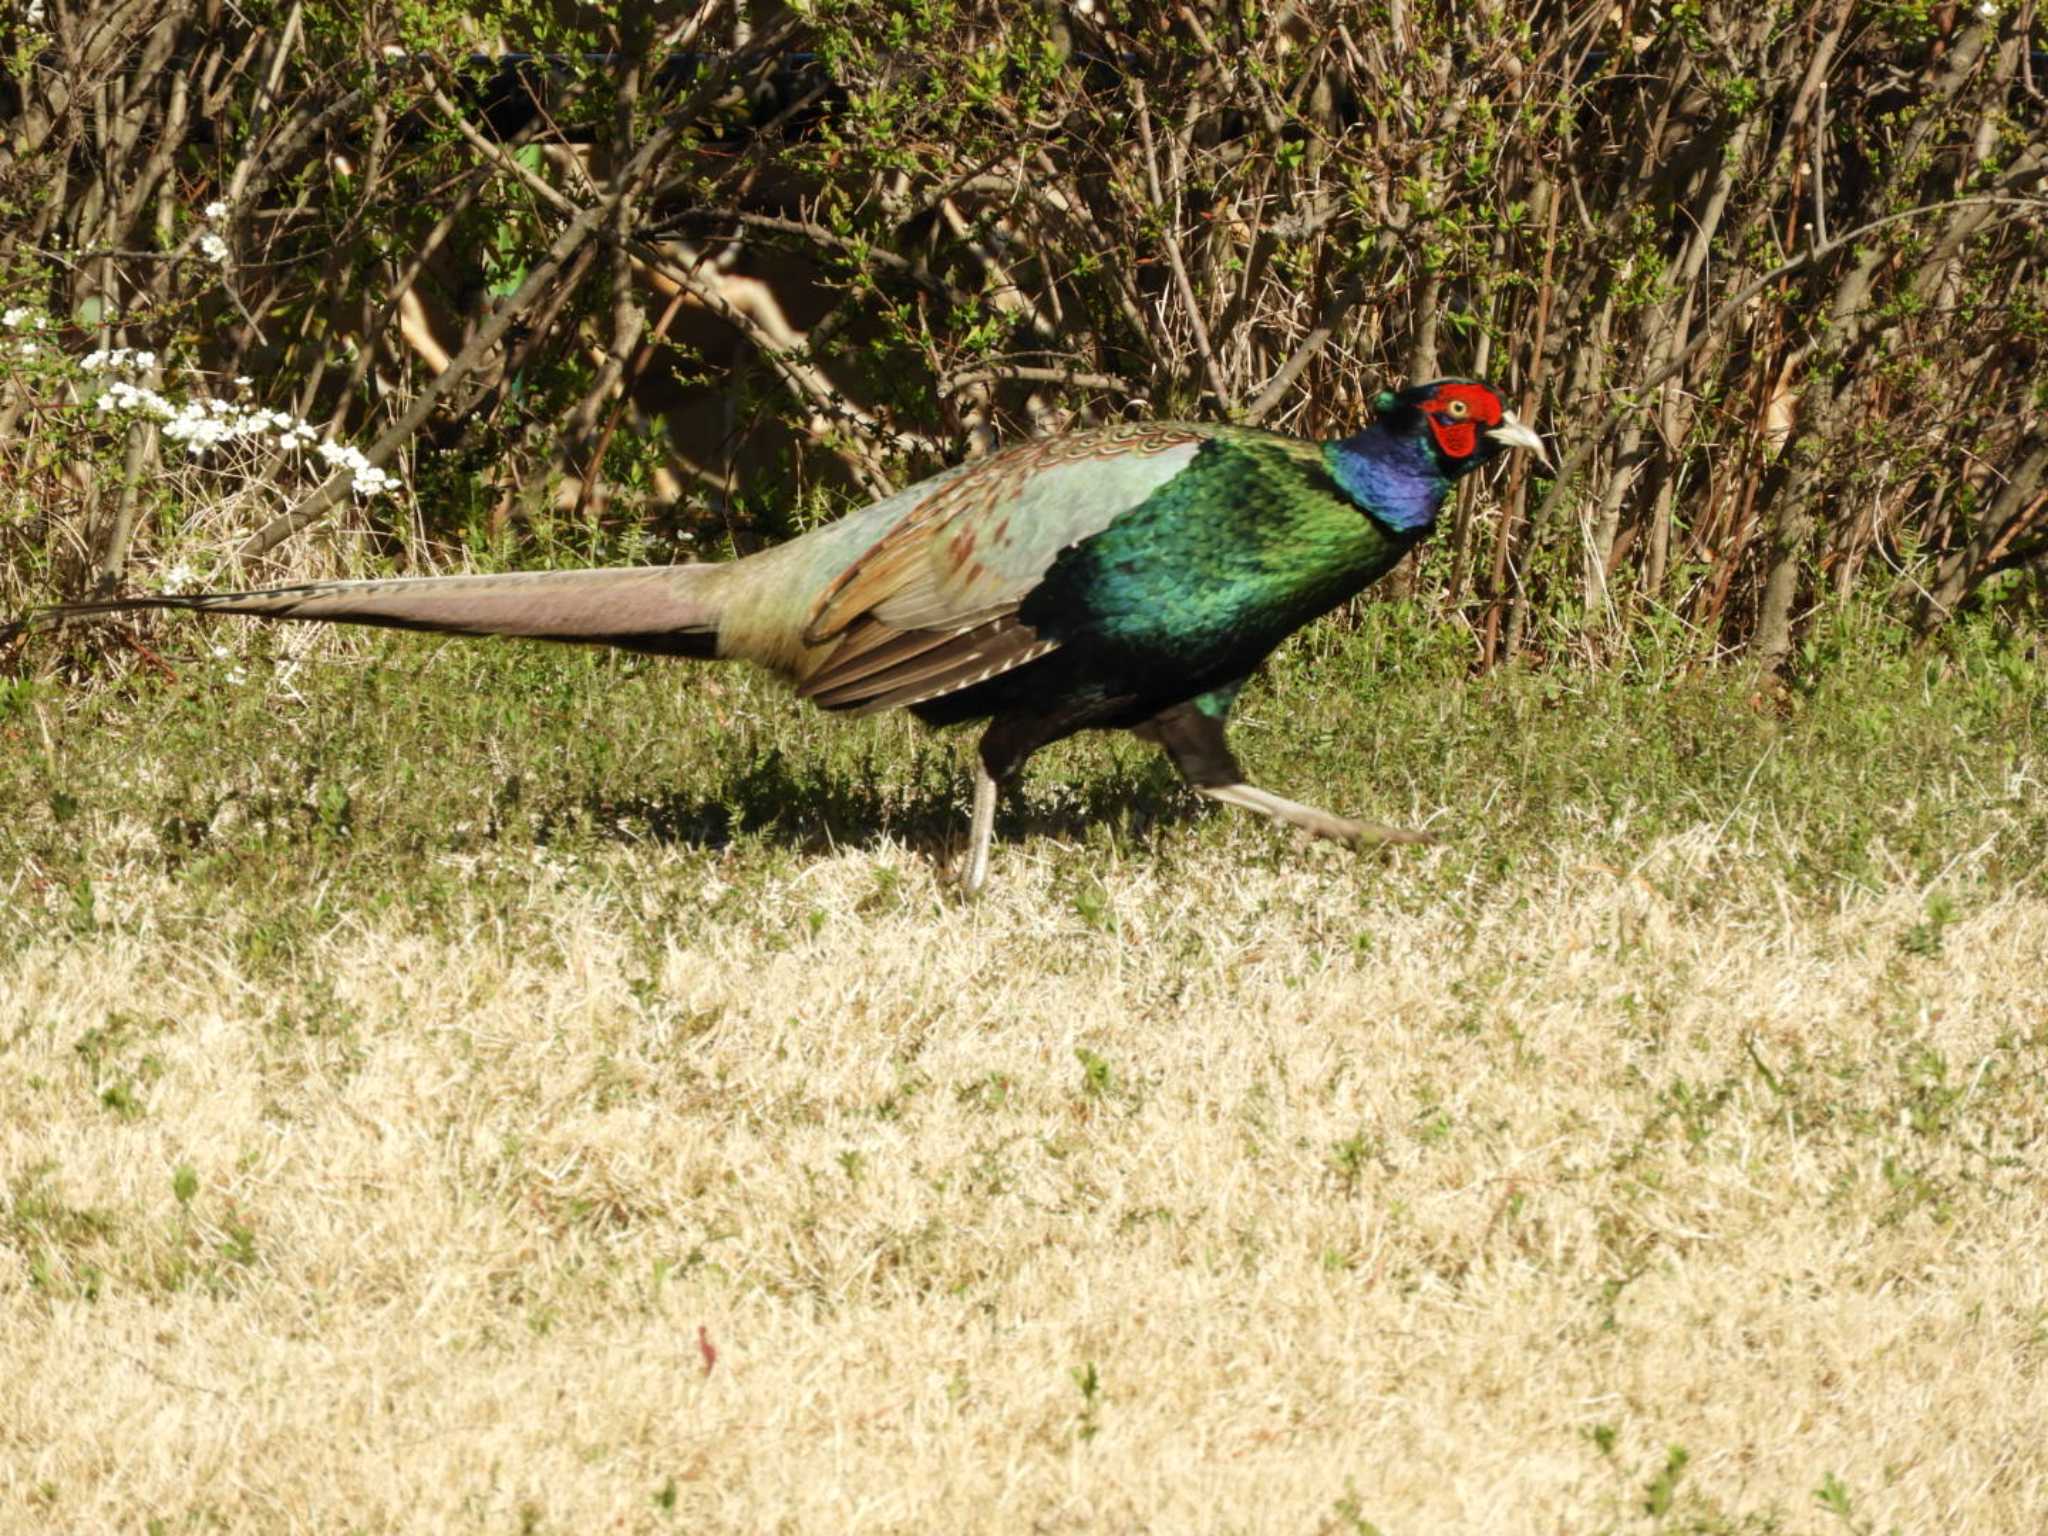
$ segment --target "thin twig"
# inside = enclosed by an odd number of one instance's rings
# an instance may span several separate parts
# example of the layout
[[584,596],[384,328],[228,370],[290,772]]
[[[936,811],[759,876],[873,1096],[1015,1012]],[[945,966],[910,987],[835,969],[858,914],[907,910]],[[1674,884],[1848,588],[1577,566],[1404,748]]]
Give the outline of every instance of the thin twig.
[[1363,294],[1365,280],[1354,272],[1329,300],[1314,327],[1282,365],[1265,388],[1238,419],[1254,426],[1264,419],[1286,396],[1300,376],[1326,346],[1344,317]]
[[1012,380],[1058,384],[1073,388],[1117,391],[1129,396],[1141,395],[1141,390],[1129,380],[1112,375],[1054,367],[1027,365],[994,365],[950,375],[941,384],[939,392],[943,398],[980,383]]
[[590,453],[572,516],[580,520],[601,472],[608,447],[631,401],[633,391],[665,339],[669,327],[682,307],[687,294],[678,290],[640,343],[620,379],[617,396]]
[[176,683],[178,679],[176,672],[164,659],[125,628],[117,625],[112,630],[115,636],[144,662],[155,670],[167,683]]
[[1825,162],[1826,138],[1826,83],[1822,80],[1815,99],[1815,124],[1812,137],[1812,171],[1813,237],[1817,244],[1824,246],[1828,243],[1826,219]]
[[1142,81],[1133,78],[1132,86],[1145,170],[1152,203],[1165,225],[1163,240],[1166,255],[1188,315],[1194,340],[1211,391],[1227,417],[1233,413],[1233,400],[1215,356],[1205,324],[1179,248],[1179,207],[1178,184],[1173,209],[1169,212],[1163,196],[1146,95]]

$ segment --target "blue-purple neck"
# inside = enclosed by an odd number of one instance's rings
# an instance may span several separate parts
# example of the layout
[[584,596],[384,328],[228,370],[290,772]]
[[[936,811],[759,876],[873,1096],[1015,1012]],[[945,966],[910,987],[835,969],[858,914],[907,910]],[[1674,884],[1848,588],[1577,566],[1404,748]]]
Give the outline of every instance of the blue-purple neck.
[[1324,444],[1325,462],[1338,485],[1364,510],[1392,531],[1420,533],[1432,527],[1450,484],[1421,435],[1393,434],[1377,424],[1347,438]]

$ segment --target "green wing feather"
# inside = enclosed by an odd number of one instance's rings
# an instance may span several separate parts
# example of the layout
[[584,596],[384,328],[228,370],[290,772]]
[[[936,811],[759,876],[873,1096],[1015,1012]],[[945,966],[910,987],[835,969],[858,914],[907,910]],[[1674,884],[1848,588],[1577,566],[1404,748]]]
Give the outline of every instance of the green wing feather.
[[1016,610],[1063,551],[1142,504],[1183,469],[1214,428],[1170,423],[1112,428],[1063,438],[1033,439],[916,488],[855,517],[888,525],[822,587],[805,616],[800,634],[808,653],[798,661],[799,693],[825,707],[866,712],[914,703],[963,688],[1048,655],[1058,643],[1016,619]]

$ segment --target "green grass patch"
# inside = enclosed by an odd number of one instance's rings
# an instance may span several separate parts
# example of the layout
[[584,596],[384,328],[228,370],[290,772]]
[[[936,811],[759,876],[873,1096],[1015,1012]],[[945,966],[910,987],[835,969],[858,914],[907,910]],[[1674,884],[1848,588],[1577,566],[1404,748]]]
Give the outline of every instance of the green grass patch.
[[[186,621],[158,630],[176,680],[140,670],[97,693],[15,685],[8,692],[0,760],[0,865],[23,873],[0,913],[0,944],[17,945],[60,924],[83,939],[140,918],[119,902],[121,883],[139,870],[175,871],[187,901],[148,922],[208,928],[233,914],[245,962],[287,961],[310,927],[399,904],[429,926],[455,910],[529,922],[536,883],[605,884],[608,850],[658,844],[681,855],[672,889],[644,891],[628,916],[668,932],[735,910],[827,848],[898,841],[926,859],[947,858],[961,833],[972,733],[932,734],[905,717],[854,721],[819,714],[752,672],[537,645],[351,636],[339,654],[299,660],[277,654],[280,632]],[[1472,680],[1441,632],[1391,604],[1297,637],[1241,702],[1233,736],[1254,777],[1287,794],[1379,819],[1421,821],[1452,839],[1432,885],[1406,888],[1412,902],[1455,888],[1509,899],[1563,838],[1624,870],[1653,841],[1698,826],[1722,829],[1739,858],[1812,901],[1905,877],[1934,886],[1966,854],[1985,878],[2039,890],[2048,826],[2038,787],[2044,722],[2042,673],[1987,624],[1919,650],[1885,633],[1779,696],[1759,697],[1739,668],[1662,673],[1506,669]],[[1151,750],[1121,735],[1085,735],[1039,755],[1000,830],[1062,862],[1065,897],[1084,924],[1114,936],[1120,918],[1095,873],[1120,858],[1173,859],[1216,838],[1244,837],[1250,861],[1303,858],[1295,838],[1202,808]],[[1936,904],[1906,947],[1936,948],[1948,908]],[[712,911],[680,895],[714,870],[722,893]],[[903,898],[886,866],[868,903],[885,910]]]

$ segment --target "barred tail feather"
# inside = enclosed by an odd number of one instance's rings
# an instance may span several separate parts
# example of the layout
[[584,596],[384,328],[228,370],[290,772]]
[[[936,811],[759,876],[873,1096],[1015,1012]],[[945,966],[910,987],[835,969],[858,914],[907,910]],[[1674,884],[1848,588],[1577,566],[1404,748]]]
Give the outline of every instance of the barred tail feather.
[[347,623],[467,635],[496,635],[604,645],[654,654],[704,658],[717,656],[721,588],[728,565],[678,566],[315,583],[256,591],[151,596],[83,602],[50,609],[42,617],[52,619],[144,609],[171,609],[306,621]]

